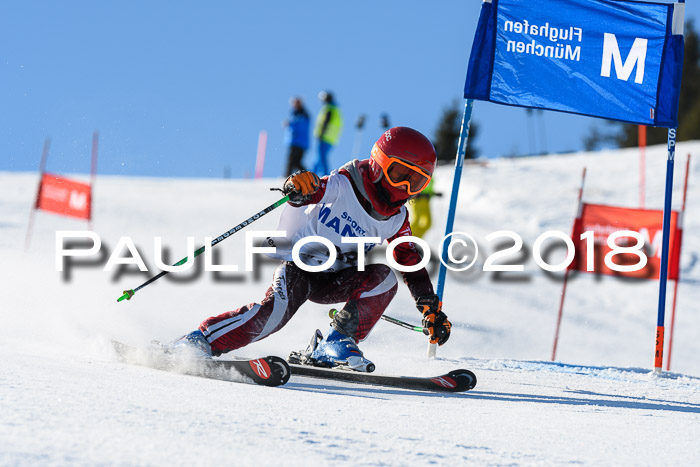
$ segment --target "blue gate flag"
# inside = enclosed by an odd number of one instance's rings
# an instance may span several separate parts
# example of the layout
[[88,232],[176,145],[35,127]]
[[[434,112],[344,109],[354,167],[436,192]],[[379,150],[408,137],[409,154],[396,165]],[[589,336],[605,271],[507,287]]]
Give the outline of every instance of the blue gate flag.
[[464,92],[464,98],[483,100],[501,104],[560,111],[653,126],[678,127],[678,106],[683,60],[683,39],[684,3],[659,3],[619,0],[484,0],[472,48]]

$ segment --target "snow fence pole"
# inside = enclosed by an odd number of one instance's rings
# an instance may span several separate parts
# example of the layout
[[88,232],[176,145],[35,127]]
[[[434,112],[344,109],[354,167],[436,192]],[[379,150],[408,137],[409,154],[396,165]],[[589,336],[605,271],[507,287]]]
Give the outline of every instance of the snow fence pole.
[[666,293],[668,270],[668,265],[670,226],[672,193],[676,138],[676,128],[668,128],[668,155],[666,173],[665,200],[663,216],[662,237],[662,251],[660,269],[660,283],[655,348],[654,372],[658,373],[662,372],[664,340],[664,327],[665,315]]
[[[278,207],[289,201],[289,196],[284,196],[283,198],[250,217],[216,238],[212,240],[211,245],[212,247],[249,225]],[[162,271],[134,289],[125,290],[122,296],[117,299],[117,303],[126,300],[130,300],[136,292],[167,274],[170,271]],[[196,257],[206,250],[204,245],[194,252],[194,257]],[[172,266],[179,266],[187,262],[190,257],[185,257]]]
[[[444,239],[441,245],[441,261],[439,272],[437,287],[437,294],[442,305],[446,275],[446,265],[449,258],[448,252],[453,228],[457,200],[468,139],[474,100],[468,98],[465,103],[456,157],[454,175]],[[438,344],[429,344],[427,353],[429,358],[435,358]]]

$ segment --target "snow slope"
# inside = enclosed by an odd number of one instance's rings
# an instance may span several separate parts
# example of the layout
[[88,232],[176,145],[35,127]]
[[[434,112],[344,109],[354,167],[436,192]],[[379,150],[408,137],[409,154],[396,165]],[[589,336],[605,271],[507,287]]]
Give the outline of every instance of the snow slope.
[[[274,266],[266,262],[252,273],[182,274],[195,279],[174,281],[173,274],[143,289],[131,302],[115,303],[122,290],[144,282],[145,274],[104,272],[99,264],[70,268],[70,275],[55,271],[55,231],[87,229],[86,223],[38,212],[29,252],[22,249],[37,180],[36,174],[0,173],[0,282],[3,295],[0,316],[0,465],[130,464],[242,464],[305,465],[322,462],[334,465],[517,464],[696,464],[700,462],[700,304],[700,272],[697,266],[700,191],[697,164],[692,164],[671,373],[651,374],[658,291],[656,281],[630,282],[579,274],[569,282],[557,362],[548,362],[562,283],[543,274],[529,256],[524,257],[525,272],[498,276],[477,271],[448,274],[444,307],[454,324],[453,335],[434,361],[425,360],[425,337],[381,321],[361,347],[383,373],[432,375],[458,367],[472,368],[479,377],[478,387],[466,394],[440,395],[294,377],[284,388],[267,388],[169,373],[119,363],[109,348],[110,338],[145,346],[152,338],[166,341],[193,329],[202,319],[262,297]],[[493,231],[512,230],[521,235],[530,251],[535,238],[546,230],[570,231],[582,167],[589,168],[584,197],[589,202],[636,206],[638,201],[638,156],[632,150],[494,161],[465,166],[455,229],[473,234],[487,255],[495,248],[483,238]],[[161,236],[174,261],[186,254],[184,237],[217,236],[278,198],[267,189],[281,180],[251,181],[98,177],[95,189],[95,229],[109,255],[121,237],[131,236],[149,266],[154,264],[153,236]],[[309,302],[284,330],[239,352],[240,356],[287,353],[305,346],[315,328],[327,329],[326,308]],[[664,147],[647,149],[647,208],[662,208],[666,158]],[[216,246],[222,263],[244,265],[243,232]],[[417,324],[418,315],[404,286],[386,314]],[[678,145],[674,206],[679,209],[686,153],[700,154],[699,142]],[[434,202],[435,227],[426,237],[433,246],[441,239],[448,200],[448,195]],[[437,190],[450,193],[451,166],[436,173]],[[273,212],[249,229],[274,230],[278,214]]]

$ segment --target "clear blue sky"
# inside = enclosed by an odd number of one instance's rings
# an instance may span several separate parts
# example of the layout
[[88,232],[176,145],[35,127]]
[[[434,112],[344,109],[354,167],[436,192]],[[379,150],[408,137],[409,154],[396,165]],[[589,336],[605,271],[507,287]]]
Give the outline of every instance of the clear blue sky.
[[[290,96],[303,96],[313,118],[320,108],[317,93],[325,89],[334,91],[345,119],[345,131],[330,160],[335,167],[348,160],[356,137],[354,124],[359,114],[368,115],[361,146],[364,157],[381,132],[379,115],[387,112],[393,125],[412,126],[432,137],[442,110],[455,99],[460,103],[472,40],[481,4],[479,0],[403,1],[218,1],[196,2],[162,1],[4,1],[0,7],[0,170],[37,171],[44,137],[53,139],[47,170],[59,173],[88,173],[92,131],[100,131],[99,174],[222,177],[227,165],[235,178],[253,174],[259,130],[269,132],[265,176],[280,176],[287,156],[281,123],[288,116]],[[595,120],[551,112],[529,122],[525,110],[477,101],[473,115],[480,131],[474,142],[484,156],[582,149],[582,139]],[[691,0],[685,18],[698,18],[700,7]],[[308,151],[304,162],[310,163],[313,155]],[[527,134],[534,128],[535,139]]]

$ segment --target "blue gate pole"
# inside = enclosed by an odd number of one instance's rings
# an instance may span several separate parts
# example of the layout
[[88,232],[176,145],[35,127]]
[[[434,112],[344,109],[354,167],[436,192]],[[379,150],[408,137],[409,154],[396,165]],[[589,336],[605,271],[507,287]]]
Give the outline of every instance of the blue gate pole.
[[666,293],[668,270],[668,266],[670,226],[672,193],[676,138],[676,128],[669,128],[668,133],[668,155],[666,173],[665,200],[664,207],[662,233],[663,231],[662,244],[662,251],[660,269],[660,275],[658,311],[656,333],[655,350],[654,371],[658,373],[662,371],[663,352],[664,344],[664,332]]
[[[448,249],[450,244],[451,238],[446,236],[452,233],[462,171],[469,133],[474,100],[468,98],[465,103],[457,151],[452,189],[445,232],[445,238],[442,245],[441,258],[437,287],[437,294],[442,304],[446,275],[446,265],[448,261]],[[428,351],[428,357],[433,358],[436,356],[437,344],[429,344]]]

